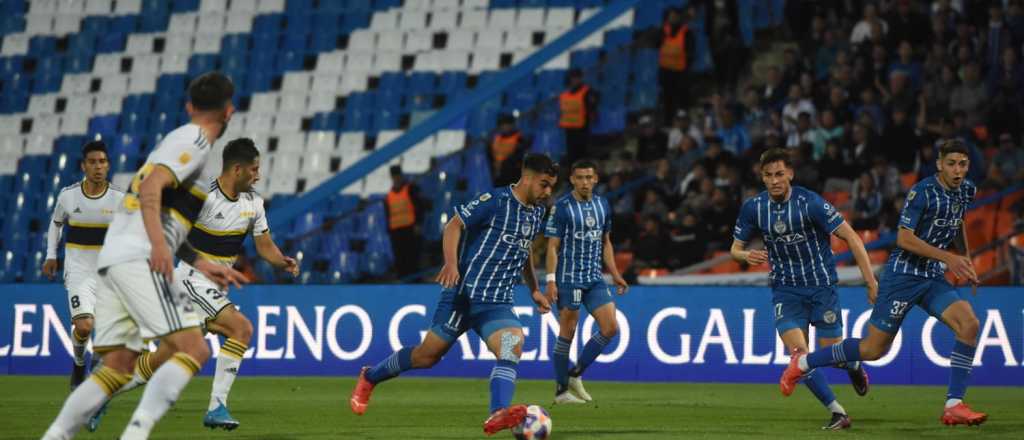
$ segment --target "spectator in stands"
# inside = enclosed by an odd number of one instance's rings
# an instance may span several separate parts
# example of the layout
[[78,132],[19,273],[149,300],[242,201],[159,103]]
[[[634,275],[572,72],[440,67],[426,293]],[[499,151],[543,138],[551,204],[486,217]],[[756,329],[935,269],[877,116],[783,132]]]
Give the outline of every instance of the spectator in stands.
[[978,39],[971,30],[970,24],[964,18],[957,22],[956,33],[956,38],[949,44],[948,51],[949,56],[959,57],[961,53],[972,54],[978,51],[981,47]]
[[786,96],[786,92],[785,85],[782,81],[782,75],[779,67],[774,65],[767,68],[765,79],[765,83],[758,91],[761,98],[768,107],[777,109],[781,108],[784,103]]
[[936,147],[928,143],[922,143],[918,151],[917,158],[915,162],[916,181],[920,181],[934,175],[937,171],[935,151],[936,151]]
[[1024,3],[1020,0],[1010,0],[1006,15],[1006,22],[1011,34],[1015,46],[1024,43]]
[[851,196],[852,211],[851,216],[851,225],[856,230],[873,230],[878,228],[879,224],[879,216],[883,207],[883,198],[880,192],[876,190],[875,181],[870,173],[862,173],[854,186]]
[[865,2],[863,9],[863,15],[861,20],[854,26],[850,39],[850,43],[856,45],[861,43],[869,39],[873,25],[878,25],[884,34],[888,31],[888,24],[878,16],[878,10],[876,5],[872,2]]
[[813,141],[812,137],[811,114],[808,112],[801,112],[798,117],[796,129],[787,136],[786,147],[793,148],[801,147],[803,143],[812,143]]
[[982,41],[985,43],[983,54],[983,62],[986,67],[990,69],[1000,65],[1003,52],[1007,48],[1012,48],[1016,46],[1013,40],[1010,29],[1004,21],[1002,7],[997,3],[994,2],[989,4],[988,12],[989,14],[988,26],[985,30],[985,36]]
[[708,209],[713,195],[716,188],[713,181],[710,177],[705,176],[696,181],[697,188],[692,190],[687,191],[684,201],[682,205],[685,211],[694,213],[702,216]]
[[668,137],[664,132],[658,129],[653,116],[649,115],[643,115],[638,119],[639,127],[639,131],[636,141],[636,160],[641,164],[647,164],[653,162],[666,156],[668,143]]
[[987,107],[987,120],[986,124],[988,133],[998,133],[1012,130],[1017,132],[1024,124],[1024,108],[1024,98],[1024,94],[1020,93],[1015,89],[1009,86],[1004,85],[993,95]]
[[782,80],[784,84],[791,87],[793,85],[799,83],[800,77],[806,70],[803,62],[797,50],[791,47],[787,47],[783,52]]
[[890,200],[903,191],[900,176],[898,169],[883,156],[875,156],[872,160],[872,165],[869,172],[874,181],[874,187],[886,200]]
[[704,217],[705,222],[709,227],[709,242],[708,249],[712,251],[726,249],[731,242],[734,223],[738,213],[738,204],[733,201],[734,197],[729,197],[726,190],[722,188],[715,188],[712,194],[710,207]]
[[419,255],[419,234],[417,230],[417,210],[418,188],[404,177],[401,167],[396,165],[390,168],[392,186],[386,196],[385,200],[388,223],[388,231],[395,261],[395,271],[399,278],[403,278],[414,273],[418,267]]
[[876,100],[875,88],[871,87],[865,87],[860,94],[861,101],[854,114],[855,121],[860,121],[863,115],[867,115],[871,121],[871,127],[883,127],[885,122],[885,115],[883,110]]
[[717,136],[712,136],[707,138],[707,147],[704,158],[701,162],[707,171],[711,171],[717,170],[719,163],[725,163],[731,165],[736,162],[736,156],[729,152],[723,149],[722,140]]
[[889,66],[890,79],[893,72],[901,71],[907,75],[910,83],[910,88],[916,90],[920,88],[924,78],[923,69],[920,63],[913,58],[913,47],[909,41],[904,40],[899,43],[897,57]]
[[722,141],[723,148],[736,156],[743,156],[751,147],[750,138],[745,127],[741,124],[737,123],[733,110],[723,105],[720,114],[720,121],[721,125],[716,134]]
[[1024,182],[1024,148],[1015,142],[1013,136],[1009,133],[1002,133],[999,137],[999,144],[998,149],[992,158],[992,163],[1000,168],[1003,175],[1008,179],[1014,182]]
[[891,113],[895,108],[911,109],[917,104],[917,100],[915,92],[911,87],[909,76],[906,71],[898,70],[893,70],[889,76],[888,87],[881,90],[885,110]]
[[848,93],[846,89],[838,86],[834,86],[830,88],[828,104],[824,107],[833,113],[837,124],[844,126],[853,122],[854,116],[851,106],[848,100]]
[[813,103],[805,94],[805,92],[799,84],[793,84],[789,90],[788,99],[782,111],[784,132],[788,135],[796,131],[799,114],[805,112],[809,114],[813,117],[817,112]]
[[812,129],[809,138],[814,147],[812,156],[813,160],[818,161],[822,159],[825,155],[826,145],[842,138],[845,132],[844,127],[836,124],[836,119],[832,110],[826,107],[820,114],[818,126]]
[[707,228],[701,224],[697,215],[689,212],[679,214],[678,211],[670,213],[669,219],[673,226],[669,234],[671,242],[670,249],[669,266],[673,268],[687,267],[702,261],[705,255],[707,238]]
[[817,164],[820,173],[820,177],[824,182],[824,191],[828,192],[832,191],[849,189],[849,162],[846,161],[843,156],[837,140],[826,143],[825,154]]
[[690,171],[693,166],[699,162],[703,156],[699,147],[692,137],[685,135],[677,148],[669,150],[668,157],[672,163],[672,167],[675,171],[686,173]]
[[642,205],[640,211],[640,215],[644,217],[660,219],[665,219],[668,213],[668,209],[662,194],[660,194],[658,190],[652,187],[648,187],[645,191]]
[[642,226],[633,244],[634,260],[635,265],[642,269],[653,268],[665,268],[668,255],[667,236],[662,230],[661,224],[657,218],[651,217],[643,217]]
[[948,44],[956,38],[956,34],[954,30],[955,22],[948,21],[943,15],[937,14],[933,14],[931,20],[931,24],[930,45],[941,47],[944,54]]
[[815,64],[815,79],[824,79],[829,75],[830,69],[835,62],[841,49],[835,37],[835,33],[831,30],[825,30],[822,35],[823,39],[816,51]]
[[905,196],[901,193],[884,207],[881,214],[880,228],[880,232],[891,233],[898,231],[900,220],[900,215],[905,203]]
[[871,158],[881,154],[873,138],[873,131],[870,125],[863,122],[859,122],[854,125],[851,138],[851,146],[848,150],[850,154],[851,164],[858,170],[865,170],[869,168],[871,164]]
[[733,90],[746,63],[748,56],[748,51],[740,37],[738,10],[735,2],[708,2],[706,8],[708,8],[708,41],[714,67],[716,83],[720,90]]
[[677,203],[678,174],[672,167],[668,159],[664,158],[658,160],[655,164],[655,170],[653,176],[655,180],[649,184],[649,188],[653,188],[659,195],[667,206],[675,206]]
[[[825,39],[825,34],[827,30],[827,22],[825,17],[819,13],[814,15],[811,21],[810,31],[800,39],[800,49],[802,53],[811,54],[816,54],[821,44]],[[818,72],[818,66],[815,62],[815,71]]]
[[688,72],[693,63],[693,56],[695,52],[695,39],[690,33],[688,24],[686,24],[683,11],[678,8],[671,8],[667,15],[661,31],[661,41],[659,49],[659,83],[661,88],[662,110],[663,121],[669,121],[678,110],[686,107],[689,103],[688,89],[690,80]]
[[686,173],[680,182],[677,190],[677,194],[681,195],[684,201],[699,193],[703,179],[707,178],[708,176],[707,168],[700,162],[696,162]]
[[990,96],[996,96],[998,91],[1005,88],[1014,91],[1014,98],[1019,100],[1024,92],[1024,69],[1019,62],[1016,49],[1009,47],[1004,49],[1000,63],[989,70],[987,81],[987,88]]
[[950,109],[953,111],[961,111],[965,113],[967,117],[967,124],[970,128],[981,124],[986,113],[985,110],[986,102],[989,98],[984,84],[980,79],[980,68],[977,63],[972,62],[965,67],[964,72],[963,81],[953,91],[950,98]]
[[816,163],[809,159],[812,153],[813,147],[810,143],[805,142],[794,148],[789,149],[792,159],[792,165],[794,172],[794,176],[793,183],[813,190],[818,192],[822,191],[820,183],[821,179],[819,170]]
[[522,158],[529,143],[526,137],[516,126],[516,120],[514,116],[506,114],[499,117],[498,130],[492,135],[488,155],[491,165],[491,173],[495,186],[504,186],[512,184],[519,180],[520,169]]
[[902,172],[908,172],[913,169],[914,158],[917,153],[917,148],[920,143],[919,139],[909,117],[909,113],[906,108],[898,106],[892,109],[892,120],[888,123],[883,131],[880,141],[884,148],[885,157]]
[[922,94],[924,98],[925,106],[923,109],[926,116],[926,124],[931,125],[938,121],[942,116],[947,114],[949,110],[949,105],[953,90],[957,88],[957,79],[955,69],[951,64],[945,64],[941,69],[941,74],[938,78],[927,83]]
[[741,104],[742,110],[740,117],[740,124],[744,126],[752,144],[760,142],[768,129],[771,127],[770,115],[761,102],[761,98],[756,88],[752,86],[748,86],[744,92]]
[[900,41],[906,40],[919,47],[925,44],[929,35],[930,26],[926,17],[912,8],[911,0],[898,0],[895,12],[889,15],[886,19],[889,28],[888,37],[890,42],[889,47],[895,48]]
[[566,156],[563,161],[563,168],[568,170],[573,163],[587,155],[589,143],[590,123],[595,119],[598,100],[597,95],[584,81],[583,72],[578,68],[569,70],[567,89],[560,94],[559,99],[560,115],[559,126],[563,129],[566,147]]
[[703,136],[700,129],[693,124],[689,115],[685,109],[679,109],[676,113],[673,119],[672,126],[668,134],[668,143],[667,148],[670,153],[679,149],[684,140],[688,136],[699,148],[703,143]]

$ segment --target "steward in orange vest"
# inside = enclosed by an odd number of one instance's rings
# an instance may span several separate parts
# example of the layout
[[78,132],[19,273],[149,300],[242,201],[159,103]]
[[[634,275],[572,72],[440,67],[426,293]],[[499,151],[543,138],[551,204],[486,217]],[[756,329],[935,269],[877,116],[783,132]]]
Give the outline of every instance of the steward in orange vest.
[[495,186],[504,186],[517,182],[520,176],[522,157],[528,144],[525,136],[516,127],[515,118],[511,115],[506,114],[499,118],[498,130],[492,137],[488,150],[491,167],[491,176]]
[[386,195],[385,202],[388,225],[388,232],[394,259],[394,273],[400,278],[415,273],[418,268],[420,240],[417,228],[417,208],[418,188],[404,178],[400,165],[390,167],[392,187]]

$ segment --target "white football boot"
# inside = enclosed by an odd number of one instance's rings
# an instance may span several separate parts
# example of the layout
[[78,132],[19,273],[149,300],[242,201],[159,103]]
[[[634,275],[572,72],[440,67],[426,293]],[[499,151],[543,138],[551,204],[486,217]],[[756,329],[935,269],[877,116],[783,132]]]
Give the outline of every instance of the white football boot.
[[573,394],[578,398],[586,402],[589,402],[593,400],[591,396],[587,392],[584,387],[581,378],[577,376],[570,376],[568,383],[569,387],[569,391]]

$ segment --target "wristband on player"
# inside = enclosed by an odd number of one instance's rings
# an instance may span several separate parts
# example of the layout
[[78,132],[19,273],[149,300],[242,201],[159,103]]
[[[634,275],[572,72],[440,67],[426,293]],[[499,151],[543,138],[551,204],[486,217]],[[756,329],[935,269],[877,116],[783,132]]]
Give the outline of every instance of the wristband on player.
[[190,265],[194,265],[199,256],[197,252],[188,244],[188,243],[184,243],[183,245],[179,247],[178,251],[176,252],[176,256],[181,260],[189,264]]
[[548,273],[545,278],[546,282],[556,282],[556,275],[552,273]]

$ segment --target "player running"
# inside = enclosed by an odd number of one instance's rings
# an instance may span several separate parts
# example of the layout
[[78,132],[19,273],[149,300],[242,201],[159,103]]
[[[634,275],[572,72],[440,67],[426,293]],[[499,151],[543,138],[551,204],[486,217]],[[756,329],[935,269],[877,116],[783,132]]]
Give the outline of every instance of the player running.
[[490,377],[491,400],[489,417],[482,428],[489,435],[518,425],[526,416],[526,405],[510,405],[514,393],[518,365],[524,340],[522,325],[513,309],[513,295],[521,275],[524,279],[541,314],[550,311],[548,299],[541,292],[531,263],[531,244],[542,226],[545,209],[543,202],[550,197],[558,172],[558,166],[547,155],[529,154],[524,159],[521,178],[517,184],[485,193],[478,198],[457,208],[453,217],[445,227],[443,237],[444,265],[437,279],[444,288],[433,318],[433,325],[421,343],[414,347],[405,347],[373,367],[363,367],[350,399],[351,410],[358,415],[365,414],[374,386],[411,369],[430,368],[438,362],[459,336],[471,329],[479,335],[497,359]]
[[[63,229],[67,229],[65,248],[64,282],[68,295],[68,300],[73,328],[71,335],[74,354],[73,366],[70,383],[72,391],[86,378],[85,350],[93,328],[97,285],[96,260],[115,210],[124,196],[124,191],[112,185],[107,179],[110,166],[106,146],[102,141],[91,141],[82,148],[81,168],[85,176],[84,180],[70,185],[61,190],[57,198],[47,236],[47,253],[42,272],[53,280],[57,271],[57,249]],[[94,364],[99,356],[93,356]]]
[[[968,207],[975,199],[977,187],[965,177],[970,165],[968,149],[962,141],[954,139],[940,145],[936,174],[917,183],[908,193],[901,215],[896,247],[890,257],[883,273],[877,300],[873,296],[868,300],[874,304],[866,337],[848,339],[826,350],[794,356],[780,380],[780,389],[785,396],[791,394],[794,386],[804,372],[814,368],[848,362],[877,360],[888,351],[908,311],[915,305],[919,305],[928,313],[945,324],[954,332],[956,340],[950,358],[951,368],[946,404],[939,421],[947,425],[978,425],[986,421],[987,414],[973,411],[963,400],[968,384],[976,349],[979,322],[970,305],[944,277],[947,268],[959,279],[970,281],[976,285],[979,281],[972,264],[963,220]],[[959,234],[963,235],[962,256],[946,250]]]
[[[260,154],[252,140],[247,138],[239,138],[231,141],[224,147],[221,173],[211,186],[199,215],[188,235],[187,243],[205,259],[231,268],[241,251],[245,237],[251,232],[257,253],[274,267],[284,270],[294,276],[298,274],[298,265],[294,259],[283,255],[271,238],[262,197],[251,189],[259,178]],[[223,289],[185,261],[180,261],[175,271],[173,289],[190,297],[207,331],[226,337],[216,357],[216,367],[209,406],[202,423],[205,427],[232,430],[240,426],[227,409],[228,395],[252,336],[253,325],[232,303]],[[168,346],[162,345],[153,353],[143,353],[138,359],[132,381],[119,390],[119,394],[147,383],[154,371],[174,354]],[[95,431],[103,414],[102,409],[89,420],[89,431]]]
[[199,327],[200,322],[187,295],[172,290],[173,254],[177,249],[181,257],[220,285],[242,283],[246,278],[233,269],[201,258],[186,245],[183,253],[179,249],[200,210],[207,193],[194,185],[213,142],[222,135],[234,110],[231,100],[235,87],[225,75],[208,72],[193,80],[189,88],[189,103],[185,106],[192,122],[169,133],[149,156],[132,181],[130,190],[115,214],[99,255],[97,265],[102,283],[97,292],[95,351],[103,355],[103,365],[69,396],[60,413],[44,435],[44,439],[71,439],[89,417],[118,389],[130,380],[134,364],[146,341],[156,339],[173,350],[172,360],[155,371],[121,438],[127,440],[147,438],[154,425],[177,399],[181,391],[210,355]]
[[[789,152],[784,149],[769,149],[760,158],[762,178],[767,190],[743,203],[735,228],[731,254],[735,260],[753,265],[770,262],[775,324],[779,335],[789,350],[795,353],[806,353],[808,349],[808,325],[815,325],[820,348],[841,342],[843,331],[842,315],[836,288],[838,279],[829,237],[833,234],[847,242],[866,283],[869,299],[877,296],[878,286],[864,244],[838,211],[817,194],[805,188],[790,185],[794,175]],[[831,420],[821,429],[836,430],[850,428],[851,422],[845,410],[838,402],[822,370],[810,370],[799,375],[812,393],[832,414]],[[857,394],[863,396],[868,392],[868,377],[861,363],[852,360],[835,366],[845,369]],[[766,245],[766,250],[746,250],[746,246],[759,232]]]
[[[602,261],[608,269],[619,295],[624,295],[629,288],[616,267],[610,235],[612,219],[611,206],[605,198],[592,192],[598,181],[597,166],[593,161],[583,159],[572,164],[570,178],[572,191],[558,199],[552,209],[544,233],[548,238],[546,264],[546,291],[551,304],[557,304],[560,330],[552,355],[556,382],[555,403],[583,403],[593,400],[583,386],[581,376],[618,333],[615,303],[602,274]],[[569,370],[569,350],[577,328],[580,305],[585,304],[588,312],[593,316],[599,328],[585,345],[576,366]]]

